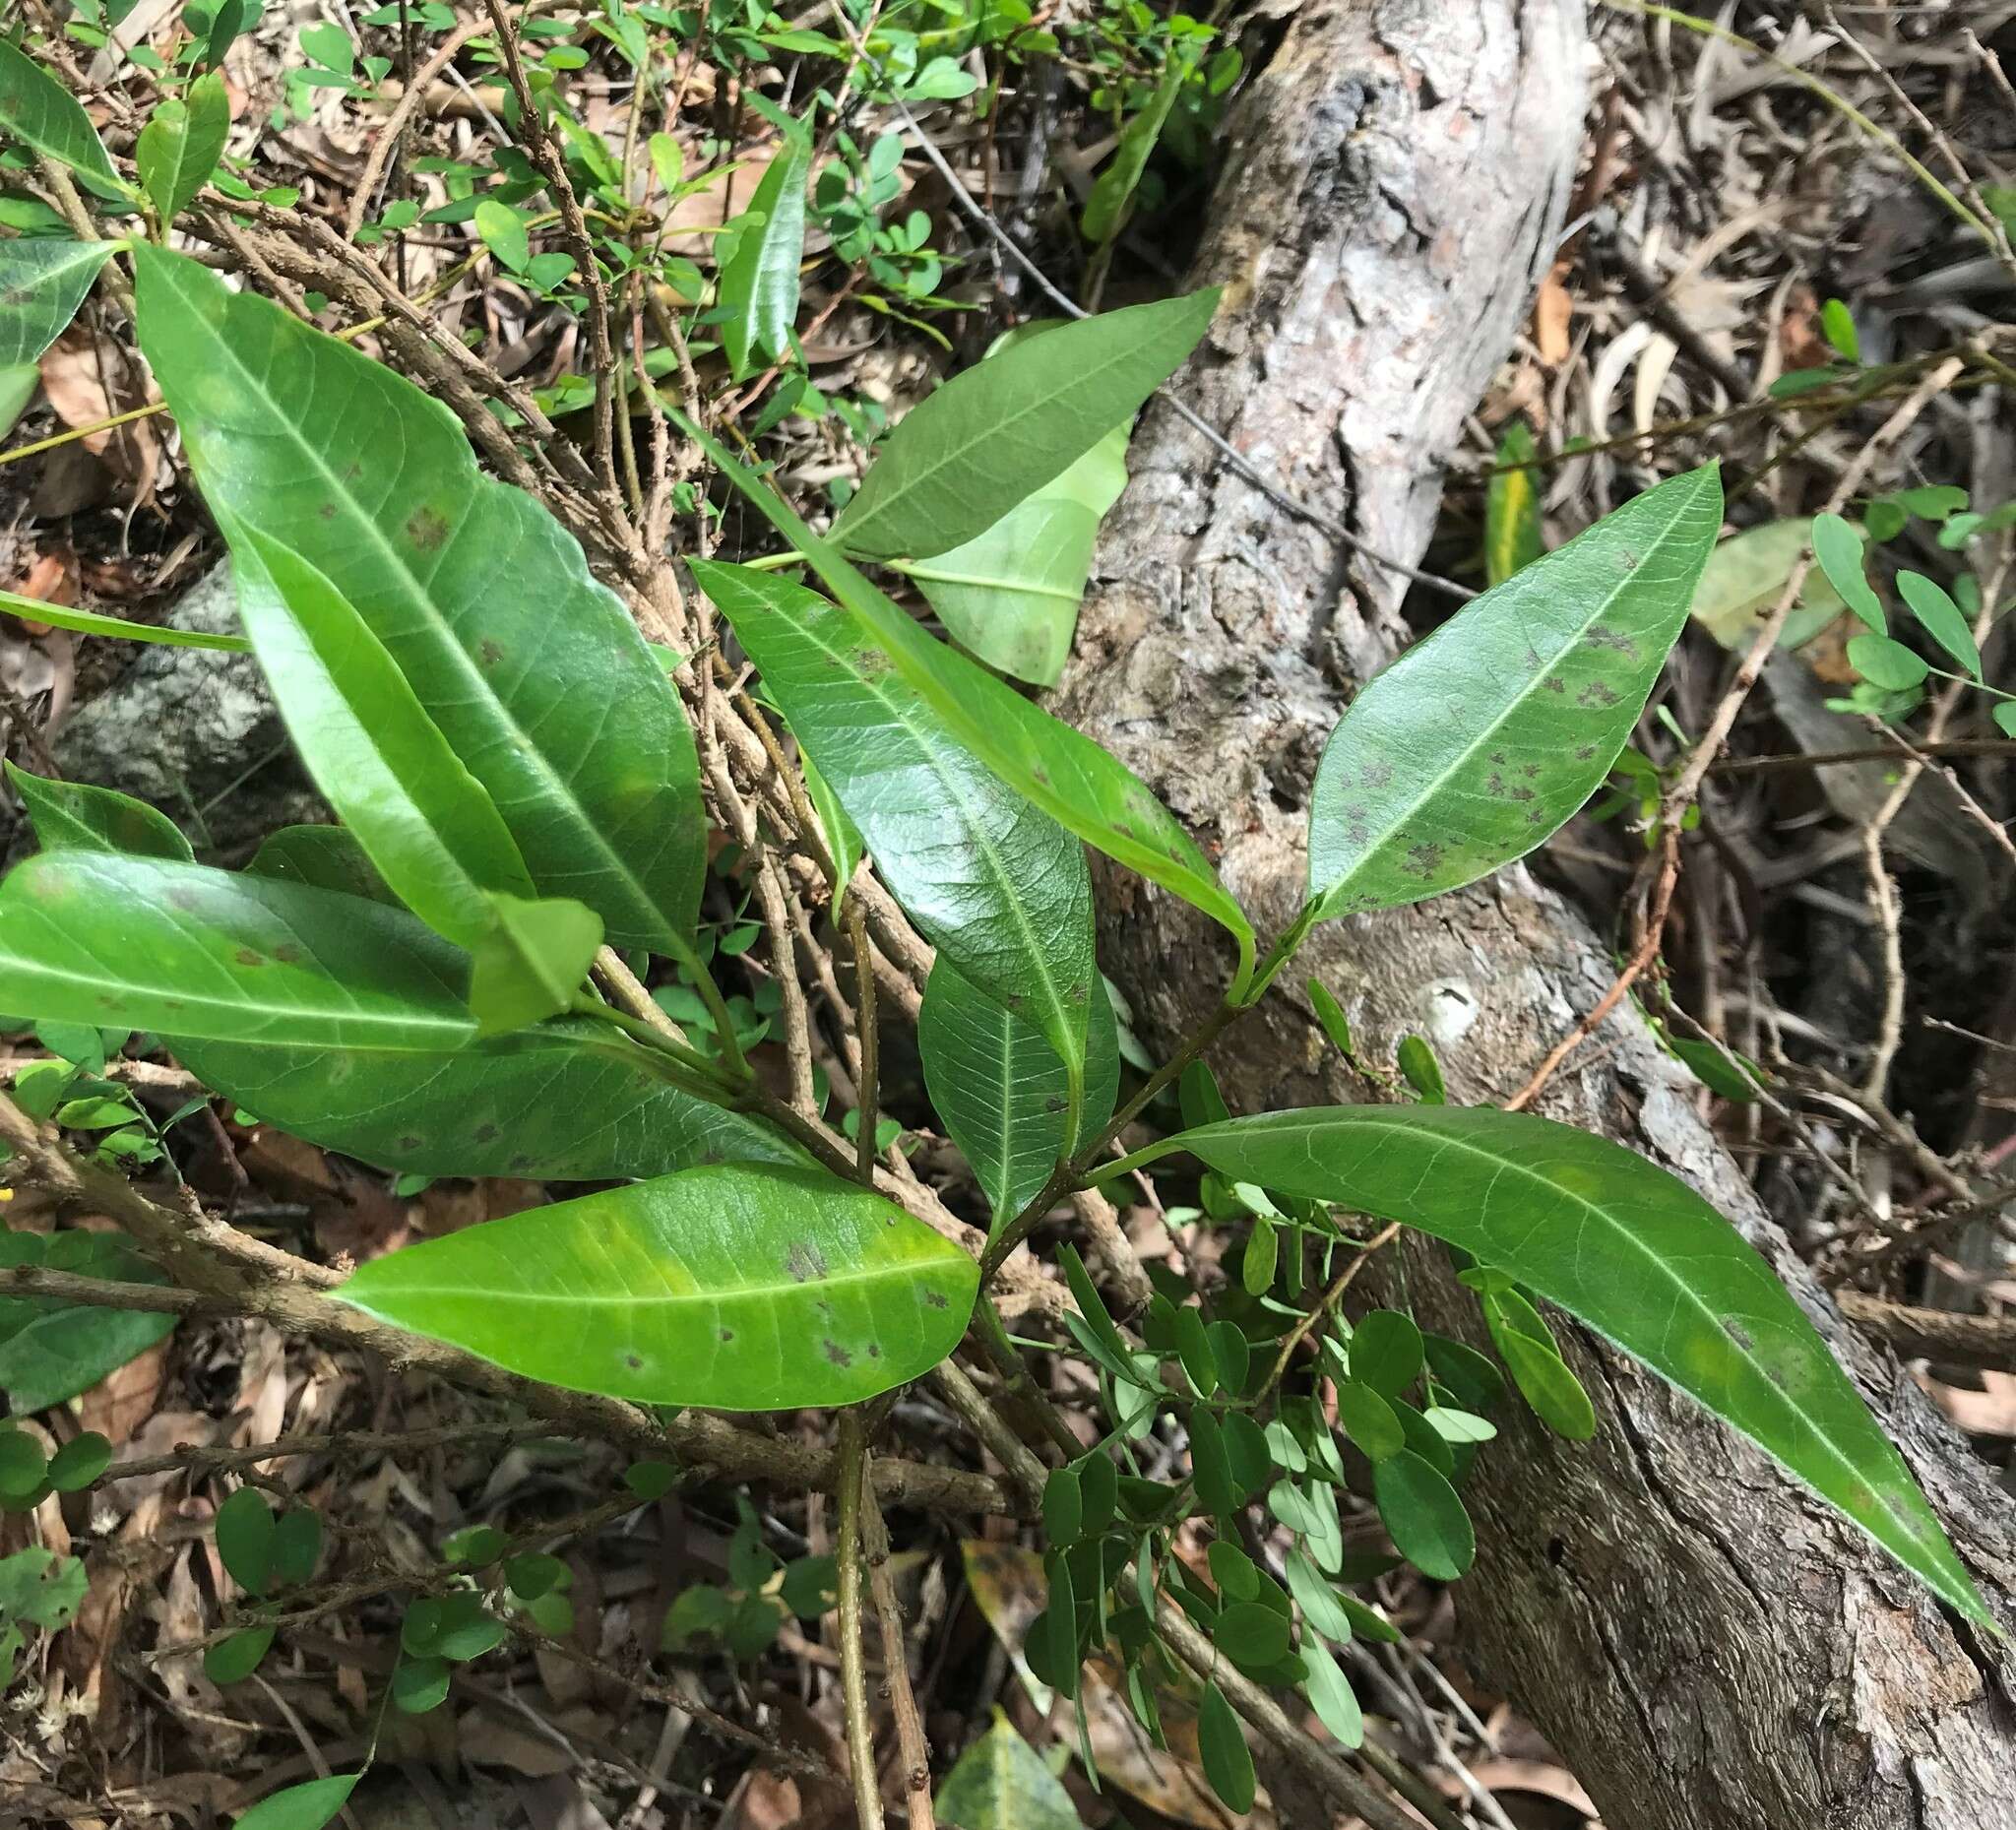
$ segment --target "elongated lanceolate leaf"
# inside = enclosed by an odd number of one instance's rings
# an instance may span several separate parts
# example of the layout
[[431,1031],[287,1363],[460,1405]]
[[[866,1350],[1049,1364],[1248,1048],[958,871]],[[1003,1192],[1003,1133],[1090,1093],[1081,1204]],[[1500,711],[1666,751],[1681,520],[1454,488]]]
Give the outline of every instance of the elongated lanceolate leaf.
[[1951,1606],[1981,1621],[1989,1616],[1910,1473],[1811,1325],[1765,1263],[1725,1219],[1683,1183],[1619,1145],[1545,1119],[1481,1107],[1321,1107],[1239,1118],[1179,1134],[1128,1159],[1131,1164],[1185,1149],[1227,1177],[1411,1225],[1457,1246],[1565,1309],[1743,1432],[1881,1544]]
[[1693,588],[1721,523],[1720,479],[1711,466],[1657,486],[1476,600],[1387,667],[1357,696],[1333,733],[1319,767],[1310,807],[1309,901],[1320,918],[1410,903],[1468,883],[1532,851],[1566,821],[1601,784],[1626,741],[1687,613]]
[[86,242],[18,238],[0,241],[0,368],[33,362],[71,322],[102,266],[118,244],[103,241]]
[[470,962],[397,910],[314,889],[161,859],[65,849],[27,858],[0,883],[0,1008],[32,1018],[177,1034],[302,1044],[434,1050],[458,1046],[475,1032],[464,998]]
[[954,549],[983,533],[1010,507],[1049,482],[1134,413],[1191,351],[1210,324],[1219,296],[1216,288],[1087,318],[1018,343],[949,381],[910,412],[888,437],[860,488],[834,525],[832,543],[856,557],[922,559]]
[[229,106],[221,74],[212,69],[191,84],[185,99],[159,102],[139,137],[135,155],[144,188],[164,227],[171,222],[212,177],[224,151],[230,125]]
[[578,544],[533,497],[482,474],[450,412],[387,368],[249,293],[234,293],[195,261],[151,247],[137,249],[139,333],[211,507],[296,552],[325,576],[373,631],[469,772],[489,791],[541,897],[577,899],[600,916],[613,943],[675,951],[688,946],[704,869],[704,825],[692,734],[671,687],[615,596],[590,578]]
[[0,36],[0,137],[9,138],[73,169],[94,192],[115,197],[129,195],[131,188],[120,177],[83,107],[62,82],[7,38]]
[[741,1411],[834,1406],[862,1400],[922,1373],[954,1348],[964,1332],[977,1287],[977,1266],[957,1247],[887,1201],[821,1171],[750,1165],[699,1168],[495,1221],[394,1253],[365,1265],[336,1294],[365,1312],[553,1385],[651,1402]]
[[518,1028],[563,1009],[580,986],[600,940],[600,922],[584,905],[563,898],[539,902],[510,833],[485,789],[464,768],[374,633],[325,576],[297,554],[224,513],[219,519],[232,546],[240,614],[290,734],[317,785],[351,829],[382,878],[429,926],[472,955],[469,1005],[485,1033]]
[[778,151],[752,195],[748,209],[764,218],[760,224],[742,231],[734,252],[720,274],[720,306],[728,313],[722,326],[723,346],[737,378],[750,372],[753,357],[780,358],[788,354],[800,294],[799,272],[803,254],[806,185],[813,156],[809,123],[800,123],[783,135]]
[[237,653],[246,651],[249,645],[241,636],[146,624],[86,610],[54,605],[14,593],[0,591],[0,613],[83,634],[173,647],[186,647]]
[[1083,1079],[1088,1014],[1095,987],[1091,888],[1082,846],[1062,828],[1009,789],[945,728],[944,723],[846,612],[789,580],[740,567],[696,561],[693,575],[730,623],[826,783],[858,827],[883,880],[927,936],[976,987],[1033,1023],[1066,1065],[1075,1092]]
[[816,536],[776,492],[699,427],[674,411],[673,416],[730,481],[809,564],[866,639],[879,647],[956,737],[1008,786],[1095,848],[1199,909],[1230,931],[1239,948],[1238,989],[1249,981],[1254,951],[1253,927],[1188,834],[1133,773],[1094,742],[1036,706],[987,671],[930,637],[831,545]]
[[543,1180],[608,1180],[656,1176],[698,1165],[723,1162],[805,1163],[803,1153],[755,1117],[721,1108],[667,1084],[642,1062],[638,1048],[591,1020],[564,1019],[458,1049],[428,1052],[294,1047],[173,1037],[168,1046],[201,1082],[282,1130],[387,1169],[440,1176],[516,1176]]
[[[927,983],[917,1023],[917,1039],[927,1090],[938,1115],[976,1173],[998,1228],[1040,1190],[1057,1162],[1075,1143],[1067,1131],[1069,1082],[1062,1059],[1035,1026],[978,990],[940,954]],[[1117,1027],[1102,984],[1095,984],[1091,999],[1081,1138],[1096,1135],[1112,1113],[1118,1083]]]
[[905,567],[951,635],[979,660],[1015,677],[1045,687],[1056,684],[1066,663],[1089,576],[1100,523],[1127,484],[1125,461],[1129,427],[1117,426],[1065,472],[1020,503],[977,537],[952,550]]

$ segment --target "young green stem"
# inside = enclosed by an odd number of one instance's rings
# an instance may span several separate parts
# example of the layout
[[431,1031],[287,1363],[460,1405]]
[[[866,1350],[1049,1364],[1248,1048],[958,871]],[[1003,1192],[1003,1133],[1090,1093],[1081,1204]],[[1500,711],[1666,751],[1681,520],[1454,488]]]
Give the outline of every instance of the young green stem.
[[847,1742],[859,1830],[884,1830],[867,1698],[862,1637],[862,1576],[861,1553],[862,1500],[866,1451],[863,1408],[853,1406],[840,1412],[838,1524],[836,1550],[843,1693]]

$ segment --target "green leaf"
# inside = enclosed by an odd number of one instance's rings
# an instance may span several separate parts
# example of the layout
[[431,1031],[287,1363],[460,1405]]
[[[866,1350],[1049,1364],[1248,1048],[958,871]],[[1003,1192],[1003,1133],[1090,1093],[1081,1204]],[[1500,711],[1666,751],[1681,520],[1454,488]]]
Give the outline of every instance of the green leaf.
[[376,635],[448,743],[496,801],[539,895],[578,900],[600,915],[612,945],[688,950],[704,873],[705,828],[691,728],[663,672],[615,596],[591,578],[578,545],[532,496],[483,475],[449,410],[385,367],[250,293],[234,293],[194,260],[148,247],[138,250],[138,331],[211,508],[295,551],[329,580]]
[[[69,1401],[163,1338],[176,1325],[173,1315],[71,1304],[52,1297],[0,1295],[0,1382],[15,1416],[31,1415]],[[77,1230],[47,1235],[0,1231],[0,1269],[28,1264],[112,1282],[166,1284],[164,1275],[136,1252],[125,1235],[116,1232]]]
[[1244,1814],[1252,1808],[1256,1791],[1254,1766],[1238,1719],[1217,1683],[1206,1683],[1199,1705],[1197,1724],[1200,1754],[1206,1778],[1219,1798],[1234,1813]]
[[1657,486],[1476,600],[1383,670],[1354,701],[1323,751],[1310,805],[1310,903],[1318,918],[1410,903],[1470,882],[1532,851],[1568,820],[1608,773],[1629,735],[1679,629],[1720,522],[1722,494],[1715,470],[1709,466]]
[[1289,1651],[1290,1623],[1282,1613],[1260,1602],[1235,1603],[1223,1610],[1212,1635],[1216,1649],[1244,1668],[1264,1668],[1284,1658]]
[[55,850],[66,847],[132,853],[177,861],[194,861],[189,841],[167,816],[142,801],[104,788],[39,778],[9,763],[5,766],[7,780],[24,801],[42,849]]
[[2004,700],[1996,703],[1992,709],[1992,716],[1997,726],[2005,736],[2016,738],[2016,702]]
[[739,1411],[839,1405],[862,1400],[921,1374],[951,1351],[964,1332],[976,1289],[976,1266],[958,1248],[888,1202],[822,1172],[763,1166],[706,1167],[497,1220],[392,1253],[363,1265],[335,1295],[364,1312],[551,1384],[637,1400]]
[[861,835],[803,747],[798,758],[808,795],[818,820],[835,872],[837,887],[835,898],[836,910],[844,904],[845,894],[865,852]]
[[36,238],[15,238],[0,241],[0,368],[34,362],[73,319],[102,266],[119,244],[107,241],[78,242]]
[[[814,535],[787,503],[701,428],[674,410],[671,415],[730,481],[809,563],[868,640],[879,646],[958,739],[1009,787],[1100,851],[1201,910],[1232,933],[1241,954],[1235,983],[1242,992],[1251,975],[1255,941],[1250,920],[1218,883],[1214,869],[1185,831],[1131,771],[1081,733],[1045,713],[980,667],[932,639],[832,546]],[[1060,332],[1031,342],[1033,349]]]
[[259,1489],[243,1484],[232,1491],[219,1508],[214,1522],[218,1552],[225,1570],[242,1589],[254,1597],[265,1595],[271,1579],[276,1523],[269,1504]]
[[1081,1830],[1081,1821],[1067,1790],[997,1708],[992,1727],[963,1754],[937,1791],[934,1813],[939,1822],[966,1830]]
[[721,1108],[663,1082],[631,1044],[593,1020],[567,1019],[459,1048],[427,1051],[284,1046],[173,1038],[170,1045],[189,1071],[234,1104],[287,1132],[384,1168],[439,1176],[508,1175],[543,1180],[602,1180],[656,1176],[701,1164],[730,1162],[805,1163],[803,1152],[757,1118]]
[[0,612],[77,633],[173,647],[198,648],[225,652],[245,652],[250,646],[243,637],[142,624],[94,612],[49,604],[12,593],[0,592]]
[[1878,1427],[1811,1325],[1765,1263],[1723,1217],[1678,1179],[1612,1142],[1549,1120],[1486,1108],[1322,1107],[1238,1118],[1164,1141],[1124,1161],[1130,1167],[1182,1148],[1222,1174],[1413,1226],[1448,1241],[1566,1310],[1691,1395],[1750,1438],[1880,1543],[1953,1607],[1977,1620],[1988,1617],[1978,1594],[1897,1451]]
[[335,825],[296,825],[278,829],[267,837],[245,868],[248,873],[377,901],[391,907],[402,907],[351,831]]
[[1402,1039],[1397,1051],[1397,1063],[1403,1077],[1423,1102],[1438,1104],[1447,1103],[1446,1087],[1439,1063],[1430,1045],[1419,1036],[1411,1034]]
[[0,37],[0,134],[74,169],[94,192],[112,197],[131,197],[131,187],[119,176],[86,112],[65,84],[5,37]]
[[1823,334],[1836,352],[1848,361],[1858,363],[1860,359],[1858,335],[1849,306],[1838,297],[1829,297],[1821,307],[1821,326]]
[[727,619],[824,779],[859,829],[884,882],[924,933],[972,985],[1035,1025],[1064,1064],[1070,1085],[1069,1146],[1082,1101],[1089,1016],[1095,985],[1090,880],[1082,849],[1065,831],[1011,791],[944,727],[943,722],[844,612],[800,586],[767,573],[702,561],[692,566],[696,580]]
[[[1717,544],[1705,564],[1691,599],[1690,614],[1723,646],[1741,654],[1753,644],[1760,622],[1774,606],[1811,538],[1811,526],[1801,517],[1763,523]],[[1802,646],[1839,617],[1843,601],[1829,574],[1822,568],[1808,570],[1798,598],[1778,638],[1778,647],[1789,651]]]
[[1306,1640],[1299,1650],[1308,1674],[1302,1687],[1309,1704],[1326,1729],[1344,1747],[1354,1749],[1364,1744],[1364,1731],[1361,1709],[1341,1668],[1326,1646]]
[[11,1422],[0,1423],[0,1495],[12,1498],[30,1494],[42,1485],[48,1470],[48,1462],[37,1439]]
[[186,100],[164,100],[156,109],[139,136],[136,154],[141,182],[163,227],[172,221],[213,176],[223,154],[230,126],[229,107],[222,75],[213,70],[195,80],[186,93]]
[[1338,1421],[1351,1439],[1367,1458],[1376,1463],[1400,1453],[1407,1443],[1400,1418],[1385,1396],[1370,1385],[1354,1378],[1336,1386]]
[[1809,540],[1820,568],[1844,603],[1877,636],[1888,633],[1884,608],[1866,579],[1863,538],[1855,526],[1837,514],[1822,514],[1813,519]]
[[1578,1378],[1562,1359],[1556,1344],[1544,1321],[1516,1291],[1501,1291],[1485,1295],[1482,1307],[1492,1343],[1522,1396],[1544,1424],[1568,1440],[1590,1440],[1596,1432],[1594,1406]]
[[1007,674],[1044,687],[1056,684],[1066,664],[1089,577],[1100,524],[1125,487],[1129,427],[1123,422],[1066,470],[1031,494],[975,538],[929,559],[903,565],[951,635],[979,660]]
[[1865,634],[1854,637],[1847,643],[1847,656],[1851,664],[1868,682],[1886,691],[1897,692],[1912,690],[1923,682],[1930,670],[1923,659],[1902,644],[1883,636]]
[[[927,1090],[939,1118],[975,1172],[996,1228],[1018,1213],[1038,1193],[1068,1147],[1069,1077],[1057,1052],[1034,1025],[976,989],[941,955],[932,969],[917,1021],[917,1041]],[[1117,1092],[1119,1066],[1116,1024],[1102,984],[1091,991],[1083,1134],[1096,1133],[1111,1115]]]
[[98,1431],[86,1431],[60,1447],[48,1463],[47,1479],[57,1492],[73,1492],[88,1488],[99,1479],[110,1464],[112,1451],[110,1441]]
[[855,557],[924,559],[965,545],[999,520],[1004,504],[1017,504],[1053,479],[1129,418],[1190,352],[1210,324],[1220,296],[1215,288],[1080,320],[1018,343],[948,381],[900,421],[833,530],[832,543]]
[[1083,1526],[1083,1500],[1080,1476],[1075,1465],[1051,1471],[1045,1482],[1041,1498],[1041,1512],[1045,1532],[1053,1549],[1067,1549],[1079,1540]]
[[1095,183],[1080,221],[1085,239],[1099,246],[1111,241],[1122,227],[1132,199],[1177,96],[1194,70],[1194,52],[1171,50],[1155,90],[1123,128],[1112,159]]
[[1458,1495],[1443,1475],[1415,1452],[1405,1451],[1373,1467],[1374,1496],[1382,1520],[1400,1552],[1420,1572],[1436,1580],[1453,1581],[1465,1574],[1475,1560],[1475,1534]]
[[340,1813],[361,1775],[336,1775],[291,1786],[271,1795],[236,1819],[233,1830],[321,1830]]
[[1976,680],[1982,679],[1982,658],[1966,616],[1945,590],[1930,578],[1909,569],[1897,572],[1898,590],[1915,616],[1934,641]]
[[723,347],[737,380],[752,372],[757,357],[781,360],[788,354],[799,299],[799,271],[803,256],[806,183],[810,172],[813,149],[809,122],[799,122],[782,134],[778,151],[757,185],[748,209],[764,218],[759,226],[743,229],[719,278],[719,306],[727,314],[721,327]]
[[398,912],[357,898],[167,860],[65,849],[27,858],[0,883],[0,1007],[36,1017],[187,1036],[322,1045],[435,1050],[459,1046],[474,1033],[462,995],[469,962]]
[[240,1630],[206,1649],[202,1663],[206,1676],[220,1687],[243,1681],[253,1673],[270,1648],[276,1631],[269,1625]]
[[1496,587],[1542,557],[1544,551],[1540,503],[1539,472],[1531,466],[1537,454],[1533,433],[1526,419],[1515,419],[1508,426],[1494,455],[1498,467],[1492,473],[1487,484],[1485,512],[1484,558],[1487,585]]
[[371,629],[322,573],[297,554],[223,512],[219,520],[231,543],[241,617],[291,736],[318,787],[355,835],[385,883],[430,926],[473,956],[470,1001],[480,1030],[489,1034],[524,1026],[564,1008],[579,989],[600,941],[600,922],[584,905],[557,899],[539,904],[514,840],[486,789],[466,770]]
[[275,1526],[270,1560],[272,1582],[281,1587],[298,1586],[312,1580],[321,1554],[323,1530],[320,1516],[313,1507],[298,1504],[284,1514]]
[[37,363],[31,361],[0,365],[0,438],[10,433],[28,409],[40,387],[40,371]]
[[404,1659],[393,1672],[392,1693],[395,1704],[403,1714],[416,1715],[428,1713],[446,1700],[452,1675],[448,1660],[433,1656]]
[[[1290,1547],[1283,1560],[1290,1593],[1312,1633],[1342,1643],[1353,1638],[1353,1622],[1338,1594],[1311,1559],[1298,1547]],[[1311,1649],[1311,1642],[1305,1634],[1302,1651],[1306,1659]]]
[[1389,1399],[1403,1395],[1419,1374],[1423,1360],[1423,1341],[1419,1329],[1410,1316],[1397,1310],[1379,1309],[1369,1312],[1354,1326],[1350,1343],[1349,1359],[1352,1376]]
[[480,239],[500,264],[512,274],[523,274],[531,258],[529,233],[525,220],[518,211],[494,198],[482,198],[475,203],[472,221]]

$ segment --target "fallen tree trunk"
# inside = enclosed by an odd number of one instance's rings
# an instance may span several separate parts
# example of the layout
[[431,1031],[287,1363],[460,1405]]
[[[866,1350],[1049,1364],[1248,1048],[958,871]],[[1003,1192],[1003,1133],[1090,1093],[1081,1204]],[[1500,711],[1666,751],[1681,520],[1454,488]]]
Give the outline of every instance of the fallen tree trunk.
[[[2007,1651],[1954,1622],[1884,1555],[1684,1399],[1585,1334],[1567,1347],[1598,1407],[1598,1439],[1571,1446],[1518,1420],[1478,1463],[1467,1493],[1481,1541],[1477,1570],[1455,1591],[1462,1631],[1479,1672],[1532,1714],[1618,1830],[1727,1830],[1849,1824],[1873,1830],[1976,1830],[2016,1824],[2016,1670]],[[1440,463],[1505,350],[1553,251],[1581,138],[1583,20],[1576,0],[1315,0],[1296,12],[1237,109],[1194,281],[1227,287],[1221,320],[1178,386],[1207,421],[1295,499],[1388,558],[1418,559],[1437,509]],[[1110,520],[1061,709],[1139,771],[1218,856],[1225,878],[1266,934],[1286,926],[1302,899],[1305,805],[1319,749],[1352,691],[1410,639],[1398,613],[1407,581],[1252,486],[1165,406],[1135,437],[1132,485]],[[1520,869],[1430,905],[1320,928],[1278,994],[1225,1040],[1213,1058],[1235,1109],[1365,1099],[1326,1046],[1297,986],[1313,971],[1335,990],[1375,1058],[1412,1030],[1435,1041],[1460,1100],[1506,1100],[1611,981],[1612,966],[1585,921]],[[1627,1011],[1550,1088],[1542,1108],[1623,1141],[1690,1179],[1768,1256],[1837,1349],[1911,1462],[1994,1607],[2016,1618],[2016,1539],[2009,1500],[1897,1367],[1840,1320],[1695,1112],[1690,1084]],[[1182,905],[1110,871],[1103,886],[1102,960],[1160,1044],[1195,1028],[1228,972],[1223,936]],[[1411,1263],[1410,1293],[1428,1324],[1479,1339],[1473,1300],[1423,1248]]]

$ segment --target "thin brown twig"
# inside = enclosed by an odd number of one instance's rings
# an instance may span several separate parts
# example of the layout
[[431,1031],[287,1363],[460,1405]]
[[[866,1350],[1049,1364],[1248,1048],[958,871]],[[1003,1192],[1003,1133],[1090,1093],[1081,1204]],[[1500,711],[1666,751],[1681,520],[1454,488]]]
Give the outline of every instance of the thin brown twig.
[[860,1069],[857,1081],[857,1109],[856,1166],[858,1178],[871,1186],[877,1158],[879,1048],[875,978],[864,914],[859,898],[848,898],[845,913],[854,958],[856,981],[855,998],[856,1032],[859,1043]]
[[835,1549],[846,1736],[859,1830],[884,1830],[871,1724],[869,1719],[861,1627],[862,1555],[861,1550],[862,1494],[866,1454],[863,1406],[850,1406],[840,1412],[838,1516]]
[[863,1484],[862,1519],[869,1583],[882,1648],[885,1684],[888,1690],[902,1767],[903,1790],[909,1830],[935,1830],[930,1779],[929,1752],[909,1672],[908,1645],[900,1604],[895,1591],[890,1565],[890,1540],[869,1481]]

